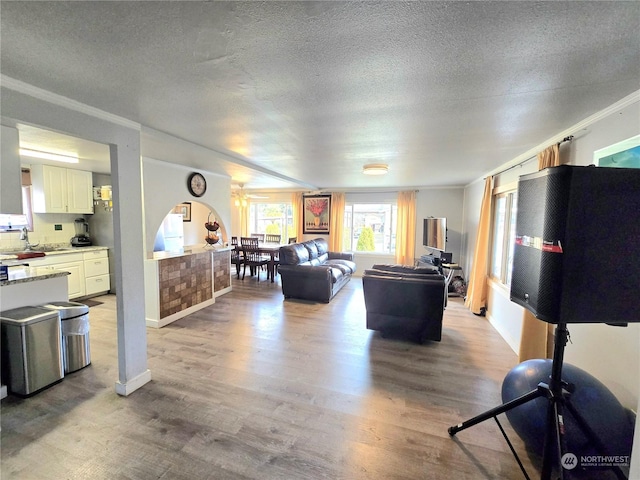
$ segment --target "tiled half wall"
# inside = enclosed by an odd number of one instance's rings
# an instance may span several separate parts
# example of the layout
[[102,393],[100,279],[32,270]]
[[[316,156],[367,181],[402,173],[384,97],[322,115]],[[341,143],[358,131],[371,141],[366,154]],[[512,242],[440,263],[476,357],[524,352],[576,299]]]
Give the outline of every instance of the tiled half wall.
[[182,256],[174,258],[162,259],[159,263],[160,317],[161,319],[213,298],[212,269],[212,252],[205,252],[196,254]]

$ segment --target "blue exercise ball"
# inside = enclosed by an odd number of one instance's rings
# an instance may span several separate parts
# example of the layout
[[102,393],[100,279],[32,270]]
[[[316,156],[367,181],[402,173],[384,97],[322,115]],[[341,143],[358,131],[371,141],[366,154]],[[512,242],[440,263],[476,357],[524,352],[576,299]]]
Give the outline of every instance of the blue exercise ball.
[[[577,367],[564,363],[562,370],[562,380],[573,385],[573,391],[570,396],[569,402],[595,433],[606,449],[606,453],[590,442],[566,407],[564,410],[565,436],[568,452],[574,454],[579,458],[583,456],[611,455],[630,456],[632,447],[635,422],[635,417],[631,411],[622,406],[615,396],[599,381],[591,375]],[[507,411],[507,418],[516,432],[523,440],[529,449],[541,456],[543,451],[548,401],[546,397],[540,397]],[[512,369],[505,378],[502,385],[502,399],[505,403],[536,389],[540,382],[549,383],[552,369],[552,359],[535,359],[523,362]]]

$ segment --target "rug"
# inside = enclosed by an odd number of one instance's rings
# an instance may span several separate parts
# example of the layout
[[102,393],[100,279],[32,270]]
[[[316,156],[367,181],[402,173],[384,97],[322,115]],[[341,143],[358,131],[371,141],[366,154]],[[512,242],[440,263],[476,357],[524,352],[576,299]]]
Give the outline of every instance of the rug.
[[81,302],[89,307],[93,307],[96,306],[101,305],[104,303],[102,302],[89,299],[87,299]]

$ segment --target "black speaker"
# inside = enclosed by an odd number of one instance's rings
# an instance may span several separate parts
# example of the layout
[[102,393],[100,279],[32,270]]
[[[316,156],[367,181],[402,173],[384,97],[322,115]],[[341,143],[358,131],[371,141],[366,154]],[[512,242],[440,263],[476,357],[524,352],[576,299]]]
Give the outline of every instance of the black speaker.
[[571,166],[563,165],[520,177],[518,184],[516,231],[510,299],[531,311],[537,318],[550,323],[619,323],[640,322],[640,208],[640,169]]

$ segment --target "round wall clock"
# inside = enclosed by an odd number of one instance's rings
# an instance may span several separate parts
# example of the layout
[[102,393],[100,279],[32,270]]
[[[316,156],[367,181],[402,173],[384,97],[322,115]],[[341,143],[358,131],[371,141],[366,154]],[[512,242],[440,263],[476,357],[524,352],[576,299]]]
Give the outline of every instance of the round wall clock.
[[196,197],[201,197],[206,191],[206,181],[203,175],[197,172],[194,172],[189,175],[188,179],[187,184],[188,189],[191,194]]

